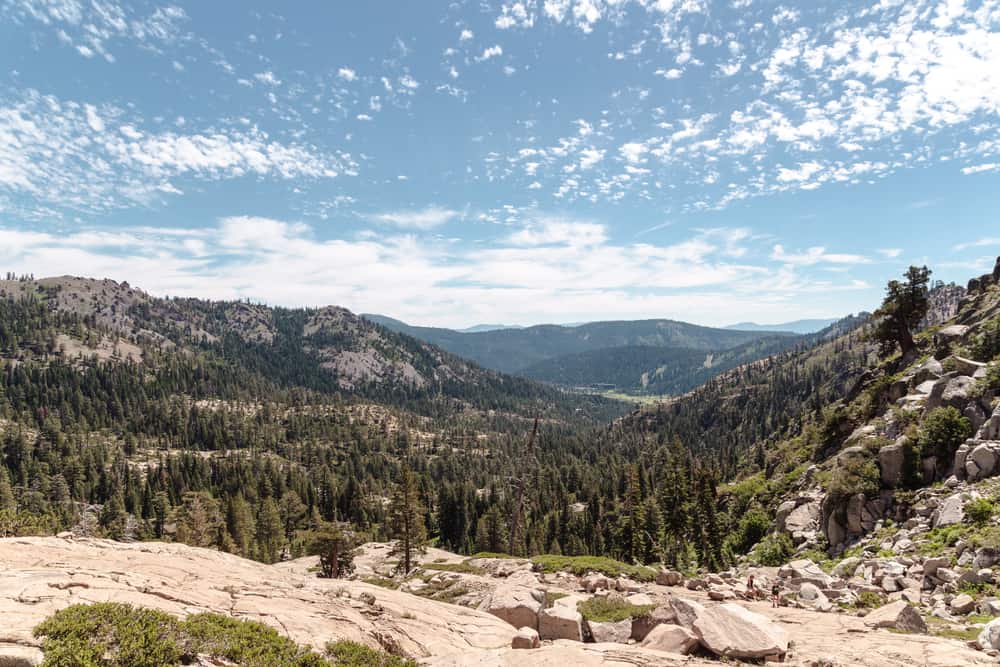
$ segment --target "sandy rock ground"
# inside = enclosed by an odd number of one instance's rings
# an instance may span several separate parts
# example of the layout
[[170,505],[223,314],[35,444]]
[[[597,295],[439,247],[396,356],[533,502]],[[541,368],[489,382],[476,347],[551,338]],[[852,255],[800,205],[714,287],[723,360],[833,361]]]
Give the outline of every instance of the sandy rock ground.
[[[118,543],[96,539],[12,538],[0,540],[0,650],[37,647],[31,628],[56,610],[75,603],[115,601],[156,608],[181,616],[206,610],[269,623],[298,642],[321,648],[328,640],[349,639],[420,658],[423,664],[439,667],[479,666],[514,667],[681,665],[703,666],[724,664],[708,658],[680,656],[622,644],[584,644],[560,640],[531,651],[508,648],[516,629],[490,614],[356,581],[322,580],[309,571],[315,559],[305,559],[269,566],[214,551],[161,543]],[[773,609],[767,602],[738,602],[780,624],[790,634],[792,645],[786,664],[880,667],[954,667],[997,664],[996,660],[955,640],[868,629],[860,617],[792,608]],[[358,560],[359,577],[381,572],[390,558],[384,545],[366,545]],[[706,593],[648,584],[642,588],[657,604],[668,603],[673,595],[712,605]],[[462,562],[464,557],[433,549],[423,556],[423,562]],[[571,590],[568,577],[545,577],[549,590]],[[464,575],[476,579],[484,590],[503,580],[489,576]],[[362,600],[364,592],[375,597],[374,606]]]

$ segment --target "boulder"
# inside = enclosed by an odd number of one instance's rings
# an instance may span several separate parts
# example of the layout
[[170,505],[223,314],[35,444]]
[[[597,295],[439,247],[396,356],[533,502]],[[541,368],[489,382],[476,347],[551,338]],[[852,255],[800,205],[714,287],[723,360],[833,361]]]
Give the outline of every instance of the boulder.
[[826,573],[815,563],[808,559],[801,559],[792,561],[781,567],[778,571],[778,577],[785,579],[790,579],[793,584],[800,584],[804,582],[808,582],[813,583],[822,588],[829,586],[832,581],[832,577]]
[[516,585],[501,585],[488,596],[480,606],[480,610],[485,611],[517,628],[527,627],[538,629],[538,616],[543,607],[536,590],[527,587]]
[[513,637],[511,643],[511,648],[516,649],[536,649],[540,647],[539,633],[534,628],[528,627],[520,627]]
[[978,570],[991,567],[1000,561],[1000,549],[989,547],[982,547],[976,551],[973,563],[974,568]]
[[798,506],[789,513],[784,522],[784,530],[790,534],[794,543],[799,544],[807,540],[810,534],[814,535],[819,526],[821,512],[820,501],[811,501]]
[[975,481],[995,475],[998,459],[996,447],[988,443],[984,443],[976,446],[968,453],[965,463],[966,475],[970,481]]
[[941,347],[960,342],[968,332],[970,327],[965,325],[956,324],[941,328],[934,335],[934,342],[936,347]]
[[683,575],[679,572],[669,570],[665,570],[658,573],[655,580],[656,584],[663,586],[680,586],[683,582]]
[[615,587],[615,581],[601,574],[593,573],[582,578],[581,583],[582,588],[590,594],[599,590],[613,590]]
[[941,504],[932,519],[932,524],[934,528],[951,525],[960,524],[964,519],[964,506],[965,502],[960,493],[947,497]]
[[625,620],[616,622],[606,622],[586,621],[586,625],[594,642],[601,643],[617,643],[626,644],[631,637],[632,631],[632,622],[630,618]]
[[938,557],[931,557],[926,559],[923,564],[923,572],[924,576],[935,576],[939,568],[948,567],[951,563],[951,558],[940,556]]
[[784,656],[788,649],[789,637],[785,629],[774,623],[766,617],[748,610],[738,604],[728,603],[706,609],[698,616],[693,625],[692,630],[704,647],[719,656],[730,658],[766,658],[770,656]]
[[946,360],[960,376],[966,376],[971,377],[975,375],[980,369],[984,368],[988,365],[983,362],[979,362],[955,355]]
[[833,568],[832,572],[835,576],[843,578],[848,578],[852,576],[861,563],[861,559],[858,557],[847,557]]
[[632,631],[631,638],[637,641],[643,641],[649,634],[652,630],[661,625],[674,624],[677,622],[677,614],[671,606],[662,606],[654,608],[649,614],[632,619]]
[[903,468],[905,461],[905,446],[907,438],[903,436],[894,443],[881,448],[878,453],[878,463],[881,473],[882,482],[885,487],[890,488],[895,488],[901,483]]
[[998,406],[986,422],[981,426],[975,437],[980,440],[1000,440],[1000,406]]
[[961,594],[953,598],[949,606],[952,612],[956,614],[965,615],[971,613],[975,608],[975,600],[967,594]]
[[808,602],[814,601],[823,595],[819,588],[811,583],[807,582],[802,584],[799,590],[799,599]]
[[656,650],[686,655],[693,651],[699,644],[699,639],[694,633],[683,627],[675,625],[659,625],[651,631],[641,643],[641,647]]
[[626,597],[626,601],[631,604],[637,606],[649,606],[654,604],[652,599],[648,594],[642,593],[635,593]]
[[976,380],[969,376],[962,375],[949,380],[942,393],[940,401],[941,405],[954,407],[960,410],[964,407],[969,400],[976,385]]
[[44,657],[42,651],[35,647],[17,645],[13,646],[0,643],[0,667],[37,667],[43,664]]
[[698,603],[690,600],[674,597],[671,601],[671,606],[675,614],[678,624],[684,627],[691,629],[698,617],[705,613],[705,607]]
[[565,639],[577,641],[583,641],[583,619],[580,613],[574,609],[558,605],[542,610],[539,615],[538,626],[539,634],[541,639],[550,640]]
[[927,633],[927,626],[923,619],[914,607],[904,601],[900,600],[883,606],[869,613],[864,619],[865,626],[876,628],[892,628],[906,632],[915,633]]
[[980,633],[977,639],[978,645],[984,650],[1000,650],[1000,618],[989,621]]

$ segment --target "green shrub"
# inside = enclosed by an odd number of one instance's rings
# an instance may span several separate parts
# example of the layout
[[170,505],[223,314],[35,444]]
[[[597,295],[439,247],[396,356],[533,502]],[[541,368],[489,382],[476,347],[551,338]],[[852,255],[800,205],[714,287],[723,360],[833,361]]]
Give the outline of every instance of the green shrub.
[[417,662],[384,653],[358,643],[345,640],[326,644],[326,651],[334,666],[339,667],[417,667]]
[[767,536],[758,544],[754,553],[754,559],[759,565],[766,566],[778,566],[786,563],[794,551],[794,546],[790,538],[787,534],[781,533]]
[[597,597],[578,603],[577,609],[585,620],[596,622],[617,622],[634,618],[639,618],[648,614],[654,609],[656,605],[634,605],[618,597]]
[[829,494],[835,497],[844,498],[858,494],[864,494],[871,499],[878,494],[881,483],[881,475],[877,465],[874,460],[857,457],[850,457],[834,470],[827,488]]
[[961,444],[972,435],[973,430],[970,421],[959,413],[957,409],[949,406],[936,408],[927,415],[920,427],[918,438],[924,456],[937,456],[939,461],[950,461]]
[[90,605],[75,605],[57,612],[34,628],[34,635],[42,639],[44,658],[43,667],[164,667],[191,663],[198,654],[230,661],[245,667],[415,667],[416,663],[382,653],[352,642],[338,642],[327,646],[329,659],[295,643],[267,625],[209,613],[193,615],[182,621],[166,613],[119,603],[98,603]]
[[269,626],[256,622],[240,620],[215,614],[202,613],[188,617],[183,623],[183,629],[192,652],[225,658],[246,667],[324,667],[328,664],[322,657],[308,649],[299,646]]
[[1000,354],[1000,315],[986,322],[980,327],[980,331],[972,340],[970,344],[970,353],[976,360],[983,361],[989,361]]
[[610,577],[626,576],[638,581],[652,581],[656,575],[656,571],[648,567],[632,565],[606,557],[588,556],[577,556],[539,555],[531,559],[535,566],[545,572],[550,573],[564,571],[580,576],[592,571],[600,573]]
[[736,554],[745,554],[767,534],[771,524],[771,520],[767,513],[759,509],[752,509],[742,516],[735,532],[727,541]]
[[997,511],[997,507],[991,500],[984,498],[977,498],[966,503],[965,508],[966,517],[971,523],[981,526],[987,524]]
[[860,591],[857,596],[857,606],[860,608],[866,608],[873,609],[882,606],[884,602],[884,597],[874,591]]
[[44,667],[158,667],[179,663],[184,652],[180,624],[177,619],[163,612],[113,603],[100,603],[92,605],[73,605],[57,612],[34,628],[34,635],[43,639]]

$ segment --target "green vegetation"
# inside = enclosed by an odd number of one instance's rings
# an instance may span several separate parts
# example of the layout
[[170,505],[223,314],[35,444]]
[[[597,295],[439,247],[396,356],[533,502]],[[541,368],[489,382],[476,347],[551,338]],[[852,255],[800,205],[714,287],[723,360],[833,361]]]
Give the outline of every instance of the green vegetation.
[[755,560],[759,565],[766,566],[777,566],[783,564],[788,561],[795,550],[790,538],[787,534],[781,533],[769,535],[758,544],[754,553]]
[[639,618],[648,614],[654,609],[656,605],[634,605],[617,596],[607,596],[603,597],[595,597],[577,604],[577,609],[585,620],[596,622],[618,622],[628,619]]
[[411,660],[393,656],[352,641],[343,640],[337,642],[327,643],[326,650],[333,667],[417,667],[417,663]]
[[974,359],[981,361],[990,361],[999,356],[1000,356],[1000,316],[996,316],[982,324],[979,329],[979,333],[973,337],[970,346],[970,351]]
[[589,572],[597,572],[613,578],[626,576],[638,581],[652,581],[656,575],[656,570],[646,567],[630,565],[610,558],[589,556],[581,556],[577,557],[552,555],[540,555],[532,558],[533,565],[548,573],[563,571],[582,576]]
[[905,280],[901,282],[894,280],[888,282],[885,298],[880,308],[875,314],[876,322],[874,334],[881,346],[883,354],[889,354],[898,347],[904,356],[915,347],[913,333],[927,312],[929,300],[929,292],[928,285],[931,272],[926,266],[922,267],[911,266],[904,275]]
[[427,563],[420,565],[421,569],[436,571],[453,572],[476,575],[483,575],[487,573],[483,568],[472,566],[467,560],[459,563]]
[[885,602],[885,598],[881,595],[872,591],[860,591],[857,596],[857,607],[862,608],[873,609],[882,606]]
[[918,436],[923,456],[937,456],[939,460],[951,460],[957,450],[972,434],[972,427],[970,421],[955,408],[950,406],[936,408],[925,417],[920,427]]
[[977,498],[970,501],[965,504],[965,513],[968,520],[975,525],[979,526],[983,526],[989,522],[998,512],[998,507],[992,500],[985,498]]
[[45,656],[44,667],[159,667],[188,664],[199,654],[234,662],[244,667],[328,667],[374,665],[389,667],[410,667],[416,664],[348,642],[330,645],[330,660],[296,644],[267,625],[214,614],[195,614],[182,621],[163,612],[116,603],[98,603],[90,605],[74,605],[55,613],[36,627],[33,634],[43,640],[42,646]]

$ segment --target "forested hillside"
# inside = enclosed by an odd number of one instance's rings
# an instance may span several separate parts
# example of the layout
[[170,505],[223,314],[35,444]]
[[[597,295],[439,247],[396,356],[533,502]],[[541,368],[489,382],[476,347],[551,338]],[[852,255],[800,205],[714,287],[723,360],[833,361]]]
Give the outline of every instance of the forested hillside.
[[773,334],[769,332],[750,332],[711,328],[670,320],[615,321],[595,322],[574,326],[541,325],[524,328],[465,333],[441,328],[411,326],[391,318],[375,315],[363,316],[392,329],[431,343],[462,357],[473,360],[486,367],[510,373],[517,373],[543,361],[565,356],[619,347],[642,347],[681,348],[708,352],[725,350]]
[[629,562],[666,562],[678,567],[724,568],[772,531],[779,502],[814,478],[813,467],[826,465],[850,432],[885,406],[871,388],[881,372],[879,327],[886,316],[848,318],[778,354],[731,369],[687,394],[615,419],[616,403],[574,395],[490,371],[336,309],[282,310],[246,304],[154,299],[125,284],[64,279],[4,282],[0,302],[0,408],[3,466],[0,472],[0,534],[44,534],[66,529],[124,539],[166,539],[219,548],[267,561],[308,550],[323,530],[383,540],[398,536],[403,516],[416,541],[427,540],[461,553],[494,552],[608,555]]

